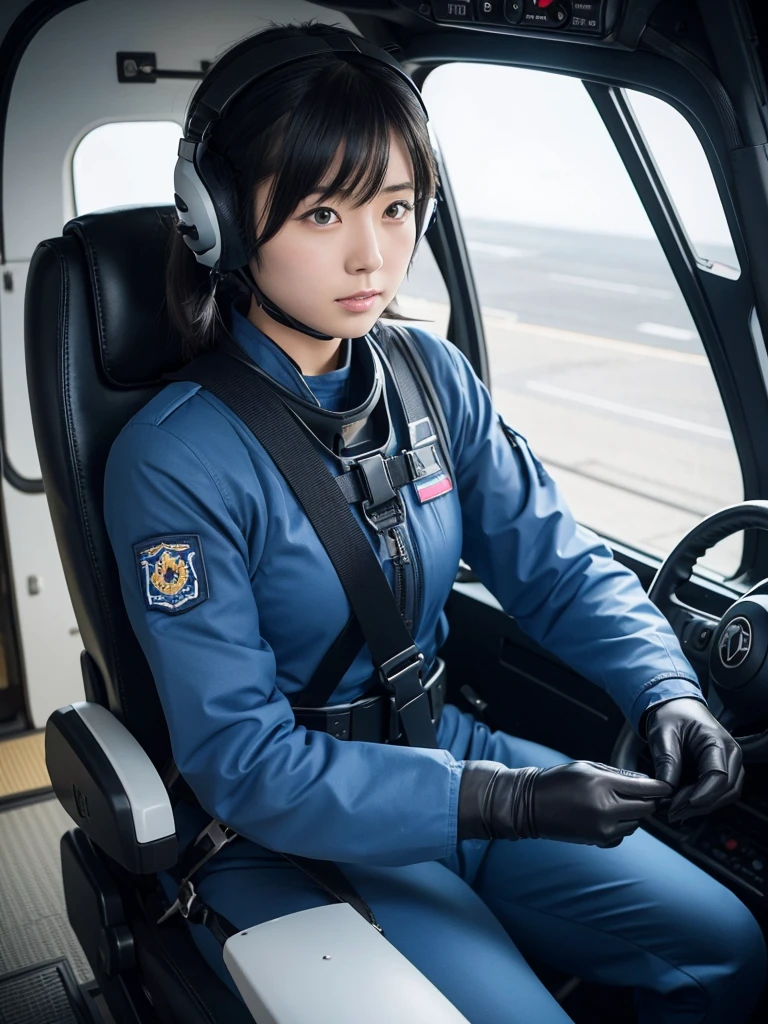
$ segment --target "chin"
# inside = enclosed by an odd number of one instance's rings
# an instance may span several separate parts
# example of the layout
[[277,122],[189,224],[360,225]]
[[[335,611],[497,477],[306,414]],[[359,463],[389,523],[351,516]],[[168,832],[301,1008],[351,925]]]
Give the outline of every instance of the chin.
[[373,308],[365,313],[344,312],[341,316],[334,318],[333,334],[337,337],[360,337],[368,333],[381,316],[381,312]]

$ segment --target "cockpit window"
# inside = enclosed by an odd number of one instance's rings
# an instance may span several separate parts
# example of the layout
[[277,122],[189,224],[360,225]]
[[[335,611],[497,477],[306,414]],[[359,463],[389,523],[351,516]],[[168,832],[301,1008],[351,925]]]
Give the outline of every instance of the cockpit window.
[[696,134],[686,119],[669,103],[636,90],[624,89],[625,94],[694,250],[700,258],[712,262],[714,271],[729,277],[738,277],[739,263],[718,191],[706,155]]
[[118,206],[138,204],[173,204],[173,171],[182,130],[178,123],[170,121],[125,121],[104,124],[90,131],[79,143],[74,153],[72,167],[75,207],[77,215]]
[[[524,434],[560,485],[578,520],[605,536],[654,555],[665,556],[684,533],[717,509],[744,499],[743,479],[732,435],[712,369],[685,300],[611,136],[580,79],[532,69],[456,62],[438,67],[425,80],[424,95],[452,185],[481,304],[494,403],[510,425]],[[738,266],[710,169],[695,133],[681,130],[682,114],[653,111],[634,96],[661,170],[671,189],[686,181],[689,194],[674,198],[701,255]],[[699,564],[719,574],[733,575],[741,559],[743,535],[735,535],[710,550]]]

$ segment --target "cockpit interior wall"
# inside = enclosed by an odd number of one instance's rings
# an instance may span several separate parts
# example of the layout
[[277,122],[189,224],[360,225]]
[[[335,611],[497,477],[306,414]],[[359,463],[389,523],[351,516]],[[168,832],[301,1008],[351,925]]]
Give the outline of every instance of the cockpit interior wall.
[[[23,312],[26,274],[32,253],[40,240],[60,234],[63,224],[75,214],[72,161],[77,146],[91,130],[105,123],[128,120],[181,121],[195,80],[168,79],[135,86],[118,83],[115,54],[122,49],[155,52],[160,68],[192,70],[270,21],[283,22],[315,18],[355,28],[345,15],[299,0],[230,0],[225,6],[201,0],[87,0],[59,12],[40,29],[24,51],[13,82],[5,123],[2,170],[2,217],[5,247],[4,280],[10,284],[0,289],[0,343],[2,347],[2,398],[7,458],[22,477],[34,481],[40,474],[28,403],[24,359]],[[65,581],[44,493],[24,493],[2,480],[10,566],[24,657],[31,727],[42,728],[53,709],[84,697],[78,662],[82,644]],[[24,8],[40,5],[1,0],[0,26],[9,26]]]

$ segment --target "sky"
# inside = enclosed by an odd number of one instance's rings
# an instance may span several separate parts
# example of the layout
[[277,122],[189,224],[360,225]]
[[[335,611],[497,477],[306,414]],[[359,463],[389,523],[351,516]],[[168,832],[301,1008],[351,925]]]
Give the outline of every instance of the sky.
[[[653,231],[611,139],[580,80],[535,70],[456,62],[435,69],[424,84],[424,97],[462,217],[652,238]],[[72,165],[78,213],[124,204],[172,202],[172,178],[180,129],[173,123],[124,122],[94,129],[79,145]],[[706,255],[706,242],[731,245],[727,223],[706,156],[692,128],[677,110],[657,99],[633,91],[628,95],[684,224],[701,255]]]
[[[590,98],[579,80],[538,70],[471,64],[450,64],[436,69],[425,82],[424,96],[463,215],[651,238],[653,231],[617,151]],[[633,91],[628,95],[659,167],[691,237],[696,241],[730,244],[730,235],[715,184],[700,142],[682,114],[661,100]]]

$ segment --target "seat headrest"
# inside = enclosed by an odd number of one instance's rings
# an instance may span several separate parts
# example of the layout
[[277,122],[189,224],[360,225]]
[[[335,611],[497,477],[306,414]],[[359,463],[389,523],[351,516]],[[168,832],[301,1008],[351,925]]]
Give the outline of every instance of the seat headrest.
[[160,769],[170,754],[169,738],[152,676],[123,606],[117,567],[103,520],[104,469],[113,440],[133,415],[165,385],[162,375],[184,364],[181,337],[172,329],[165,298],[165,264],[168,241],[175,219],[172,206],[115,209],[78,217],[65,226],[63,236],[41,241],[31,259],[25,298],[26,368],[31,410],[43,481],[64,571],[85,650],[86,693],[112,710],[129,728]]
[[165,266],[169,239],[175,222],[174,206],[127,207],[83,215],[67,222],[63,235],[75,235],[81,241],[91,281],[96,329],[103,373],[110,383],[119,387],[141,387],[158,383],[164,374],[177,368],[183,361],[180,336],[171,327],[165,295]]

